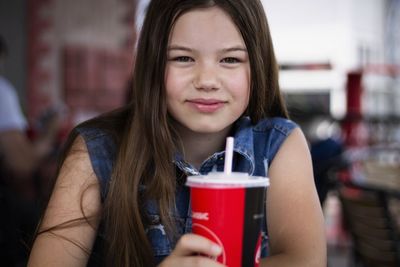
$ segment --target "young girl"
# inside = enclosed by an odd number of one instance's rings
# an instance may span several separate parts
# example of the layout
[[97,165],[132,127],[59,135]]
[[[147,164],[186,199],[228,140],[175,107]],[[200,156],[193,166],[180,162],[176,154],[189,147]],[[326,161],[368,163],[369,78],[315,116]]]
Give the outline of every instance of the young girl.
[[[78,266],[107,264],[117,266],[223,266],[210,258],[221,254],[221,248],[207,239],[191,233],[190,200],[189,189],[184,185],[186,176],[223,170],[224,145],[227,136],[235,136],[233,170],[260,176],[269,176],[271,184],[267,196],[261,266],[326,266],[326,255],[322,214],[313,182],[309,151],[304,136],[298,127],[288,119],[278,85],[278,71],[266,18],[260,0],[153,0],[149,6],[139,42],[135,67],[132,103],[126,107],[79,125],[72,133],[69,145],[31,253],[29,266]],[[266,162],[269,166],[267,174],[264,167]]]

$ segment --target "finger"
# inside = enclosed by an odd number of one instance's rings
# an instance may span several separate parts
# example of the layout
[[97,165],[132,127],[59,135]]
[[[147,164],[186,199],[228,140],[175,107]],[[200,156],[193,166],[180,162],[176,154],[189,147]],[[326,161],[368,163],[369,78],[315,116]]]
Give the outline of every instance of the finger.
[[216,257],[222,253],[222,248],[218,245],[206,238],[199,235],[193,234],[184,234],[180,239],[171,255],[180,256],[188,256],[192,255],[196,253],[204,254],[212,257]]

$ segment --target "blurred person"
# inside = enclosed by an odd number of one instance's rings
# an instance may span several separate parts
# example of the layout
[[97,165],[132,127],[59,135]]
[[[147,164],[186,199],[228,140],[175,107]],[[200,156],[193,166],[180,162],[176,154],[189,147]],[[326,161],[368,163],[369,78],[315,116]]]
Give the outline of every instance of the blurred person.
[[[1,161],[4,168],[11,172],[12,176],[20,180],[29,178],[32,174],[49,154],[53,149],[54,141],[56,137],[58,126],[57,117],[52,115],[47,121],[47,125],[43,132],[35,141],[31,142],[27,135],[28,124],[22,112],[16,90],[10,82],[0,73],[0,151]],[[8,51],[4,39],[0,37],[0,66],[4,66]]]
[[28,266],[85,266],[89,264],[116,266],[223,266],[212,258],[222,253],[223,248],[204,237],[191,233],[190,198],[188,188],[184,186],[187,175],[207,174],[214,169],[223,170],[224,145],[227,136],[235,136],[233,171],[242,172],[257,176],[269,176],[271,183],[265,203],[266,207],[260,228],[263,232],[260,266],[326,266],[326,248],[322,213],[313,181],[311,159],[305,138],[299,127],[289,119],[279,88],[277,66],[268,25],[260,0],[152,0],[149,5],[139,40],[133,80],[133,100],[122,108],[80,124],[71,133],[54,188],[32,249]]
[[335,172],[343,169],[348,165],[343,155],[344,149],[344,145],[341,139],[341,134],[339,125],[334,120],[328,116],[324,116],[316,116],[312,118],[306,135],[309,143],[313,166],[314,179],[321,205],[323,205],[330,190],[334,189],[336,185],[336,181]]
[[291,119],[298,123],[305,133],[312,159],[313,171],[314,179],[321,206],[323,206],[329,191],[335,188],[336,184],[336,172],[346,167],[347,165],[343,155],[344,147],[341,137],[341,132],[339,124],[330,116],[326,114],[324,114],[305,112],[298,108],[291,110]]
[[38,188],[35,179],[36,172],[42,165],[53,150],[58,126],[57,118],[53,115],[47,116],[45,129],[37,139],[32,142],[27,135],[28,125],[27,121],[22,112],[16,90],[13,86],[2,74],[2,70],[4,69],[8,51],[4,38],[0,36],[0,153],[0,209],[2,220],[0,220],[0,265],[5,266],[17,266],[26,264],[27,252],[23,244],[23,240],[27,241],[34,231],[34,228],[37,223],[39,216],[37,201],[38,193]]

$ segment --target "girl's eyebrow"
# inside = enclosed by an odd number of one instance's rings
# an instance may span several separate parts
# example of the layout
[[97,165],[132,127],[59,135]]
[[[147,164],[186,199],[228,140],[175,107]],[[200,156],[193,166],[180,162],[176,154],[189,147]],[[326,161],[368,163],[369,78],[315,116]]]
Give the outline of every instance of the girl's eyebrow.
[[245,47],[241,46],[235,46],[227,48],[220,50],[223,52],[241,51],[246,52],[247,54],[247,49]]
[[172,46],[168,46],[168,51],[175,50],[181,50],[190,52],[194,51],[192,49],[184,46],[176,45],[170,45]]
[[[234,46],[226,48],[221,49],[221,52],[227,52],[238,51],[242,51],[247,53],[247,49],[245,47],[238,45],[239,46]],[[171,45],[168,47],[168,51],[174,50],[178,50],[192,52],[193,50],[191,48],[179,45]]]

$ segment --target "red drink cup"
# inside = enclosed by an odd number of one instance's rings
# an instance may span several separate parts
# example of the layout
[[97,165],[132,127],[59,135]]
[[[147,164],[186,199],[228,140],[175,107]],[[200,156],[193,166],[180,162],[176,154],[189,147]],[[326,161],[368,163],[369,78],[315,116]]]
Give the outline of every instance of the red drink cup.
[[221,173],[210,173],[209,175],[203,176],[189,176],[186,185],[191,188],[192,226],[193,233],[201,235],[211,240],[222,247],[223,252],[216,260],[230,267],[258,267],[259,263],[261,247],[261,226],[264,219],[263,213],[266,189],[269,184],[269,179],[264,177],[254,177],[250,176],[246,173],[233,173],[229,174]]

